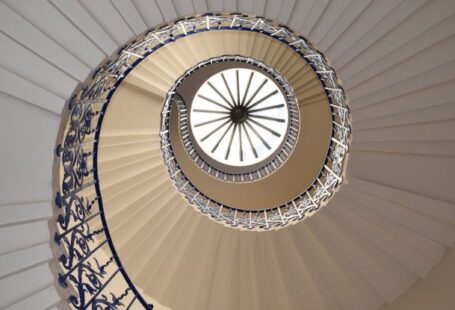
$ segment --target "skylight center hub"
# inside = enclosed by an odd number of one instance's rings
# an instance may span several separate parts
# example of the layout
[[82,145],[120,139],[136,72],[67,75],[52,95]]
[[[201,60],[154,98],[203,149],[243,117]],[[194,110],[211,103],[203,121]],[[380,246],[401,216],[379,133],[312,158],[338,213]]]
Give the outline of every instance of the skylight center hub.
[[241,124],[245,122],[248,118],[248,109],[242,106],[237,106],[232,109],[230,114],[232,122],[236,123],[237,124]]
[[255,170],[260,166],[265,166],[273,160],[281,149],[289,134],[290,120],[289,104],[284,93],[283,87],[276,79],[280,75],[273,76],[265,70],[252,66],[243,68],[238,61],[229,61],[229,68],[212,73],[199,87],[192,101],[190,109],[189,122],[192,137],[203,158],[207,158],[216,169],[231,173],[248,173]]

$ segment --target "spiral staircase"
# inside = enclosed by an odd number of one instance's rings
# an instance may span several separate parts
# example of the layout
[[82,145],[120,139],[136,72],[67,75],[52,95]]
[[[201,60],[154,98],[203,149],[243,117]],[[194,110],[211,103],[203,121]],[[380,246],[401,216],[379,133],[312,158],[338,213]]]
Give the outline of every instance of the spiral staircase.
[[[454,284],[455,196],[453,192],[455,168],[455,94],[455,2],[448,0],[377,1],[361,0],[248,0],[244,1],[200,0],[71,0],[27,1],[1,0],[0,5],[0,113],[1,123],[0,250],[0,309],[137,309],[408,309],[418,301],[422,309],[452,309],[455,304],[449,285]],[[201,71],[205,61],[232,61],[231,54],[244,70],[263,65],[291,86],[299,108],[299,134],[282,166],[245,180],[237,174],[209,174],[204,163],[191,156],[178,134],[185,110],[179,109],[173,90],[183,89],[190,75]],[[83,200],[65,221],[66,200],[77,186],[66,182],[66,158],[84,172],[70,180],[83,181]],[[340,173],[318,154],[312,161],[303,155],[309,152],[326,155],[328,146],[350,149]],[[329,123],[337,114],[335,109],[350,111],[350,119],[336,119],[337,129],[344,128],[352,134],[347,145],[332,137]],[[335,174],[336,186],[316,208],[300,208],[306,201],[315,204],[314,180],[325,190],[326,180]],[[73,248],[69,236],[89,222],[90,234],[76,255],[69,255]],[[68,153],[70,132],[83,133],[82,150],[76,162]],[[87,262],[103,276],[80,280],[74,272]],[[122,75],[105,74],[114,59],[124,61]],[[322,56],[314,60],[311,53],[296,54],[298,44],[307,44]],[[233,73],[232,102],[242,103],[242,94]],[[246,150],[256,133],[241,125]],[[159,35],[173,25],[179,34],[167,41]],[[109,95],[108,99],[84,99],[85,93]],[[337,92],[320,81],[335,77]],[[339,91],[346,95],[346,106],[337,104]],[[144,41],[160,48],[154,49],[138,45]],[[289,41],[288,31],[303,36]],[[223,150],[224,159],[235,156]],[[101,82],[103,87],[84,88]],[[431,299],[440,296],[439,305]],[[308,193],[304,201],[298,194]]]

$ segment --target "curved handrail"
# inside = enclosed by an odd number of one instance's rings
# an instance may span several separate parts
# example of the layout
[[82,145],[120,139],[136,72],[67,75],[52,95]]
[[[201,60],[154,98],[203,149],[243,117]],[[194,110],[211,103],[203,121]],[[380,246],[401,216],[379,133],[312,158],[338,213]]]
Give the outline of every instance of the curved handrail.
[[[332,142],[325,167],[309,191],[284,206],[259,212],[241,211],[218,204],[201,196],[193,187],[186,187],[186,178],[177,172],[174,181],[193,206],[231,226],[240,226],[247,229],[267,229],[281,226],[289,222],[300,219],[321,207],[341,182],[343,171],[343,164],[348,151],[350,133],[349,116],[343,90],[339,85],[334,71],[328,66],[323,56],[308,44],[305,39],[296,35],[287,28],[262,18],[233,14],[210,14],[205,16],[189,17],[147,32],[121,48],[111,57],[102,63],[85,82],[79,85],[65,109],[56,149],[54,181],[55,187],[55,212],[54,239],[58,256],[58,283],[67,293],[69,305],[77,309],[117,309],[140,305],[147,309],[154,308],[143,297],[129,278],[118,256],[110,235],[104,212],[97,167],[98,144],[103,117],[114,91],[133,68],[144,58],[169,42],[197,33],[212,30],[232,29],[259,32],[270,36],[290,46],[307,61],[317,73],[330,101],[335,126],[333,131]],[[166,161],[173,157],[172,149],[165,146],[167,141],[161,131],[163,155]],[[173,162],[173,174],[179,169],[177,163]]]
[[[177,161],[171,143],[169,128],[169,123],[171,107],[175,102],[180,112],[180,121],[188,118],[185,105],[180,103],[176,93],[176,89],[192,69],[183,74],[168,93],[162,110],[160,135],[161,139],[161,148],[164,160],[171,178],[178,189],[190,204],[199,211],[217,221],[221,222],[227,226],[251,230],[267,230],[273,228],[280,228],[303,219],[321,208],[330,198],[342,182],[347,154],[349,149],[351,129],[350,125],[349,112],[345,99],[344,92],[337,79],[335,72],[328,64],[322,54],[315,49],[303,38],[298,36],[290,30],[280,25],[276,25],[265,19],[247,16],[229,15],[231,16],[206,16],[204,21],[199,18],[199,23],[206,21],[206,31],[213,29],[233,29],[260,32],[288,45],[310,65],[317,75],[326,92],[332,113],[332,133],[329,150],[322,170],[311,186],[297,197],[283,204],[273,208],[264,210],[246,210],[224,205],[205,195],[187,178]],[[244,174],[221,174],[228,181],[243,182]],[[209,26],[212,19],[218,23],[216,27]],[[197,68],[206,64],[209,60],[194,66]],[[221,23],[229,24],[229,27],[221,27]],[[214,168],[210,173],[221,173]],[[184,143],[188,146],[191,141]],[[185,124],[178,127],[185,128]],[[220,56],[224,57],[236,57],[234,56]]]
[[[276,70],[253,58],[236,55],[225,55],[211,58],[199,63],[188,70],[177,80],[172,88],[168,91],[163,108],[162,117],[169,117],[174,98],[179,97],[176,90],[186,78],[203,67],[216,63],[228,61],[253,65],[259,69],[264,71],[271,75],[282,88],[289,107],[289,131],[284,142],[273,157],[263,162],[263,165],[257,166],[256,169],[243,173],[234,174],[225,172],[216,168],[205,161],[195,149],[189,133],[189,116],[185,105],[177,104],[179,112],[179,122],[180,134],[182,141],[187,153],[198,166],[207,173],[226,182],[235,182],[239,183],[255,181],[263,178],[278,170],[286,161],[292,153],[298,139],[300,118],[296,97],[292,88],[284,78]],[[167,122],[163,123],[163,118],[161,121],[162,127],[160,132],[165,132],[168,128],[165,126]],[[182,99],[178,99],[175,103],[179,103]]]

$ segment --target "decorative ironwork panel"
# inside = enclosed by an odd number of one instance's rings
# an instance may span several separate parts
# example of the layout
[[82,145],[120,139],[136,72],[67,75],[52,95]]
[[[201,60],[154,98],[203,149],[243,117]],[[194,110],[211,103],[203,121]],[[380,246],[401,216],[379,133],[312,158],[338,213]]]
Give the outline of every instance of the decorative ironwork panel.
[[121,48],[94,71],[91,77],[78,87],[68,104],[62,126],[62,136],[56,147],[56,170],[55,207],[55,241],[59,255],[59,284],[68,291],[68,301],[74,309],[128,309],[135,304],[148,309],[154,308],[141,295],[129,278],[122,265],[110,236],[103,210],[103,202],[99,186],[97,167],[98,141],[104,114],[111,98],[117,87],[138,63],[161,47],[180,38],[203,32],[230,29],[262,33],[286,44],[307,61],[319,77],[329,99],[334,123],[331,144],[324,169],[311,187],[296,199],[270,210],[258,211],[244,211],[222,205],[201,194],[183,174],[176,161],[170,142],[168,128],[168,115],[163,113],[161,128],[161,147],[165,163],[176,186],[192,206],[207,215],[230,226],[246,229],[267,229],[284,226],[288,223],[302,219],[319,209],[328,199],[342,182],[343,166],[349,149],[350,129],[349,112],[343,90],[339,84],[335,73],[321,54],[304,39],[287,28],[262,18],[244,15],[231,15],[211,14],[203,16],[189,17],[159,28],[151,30]]

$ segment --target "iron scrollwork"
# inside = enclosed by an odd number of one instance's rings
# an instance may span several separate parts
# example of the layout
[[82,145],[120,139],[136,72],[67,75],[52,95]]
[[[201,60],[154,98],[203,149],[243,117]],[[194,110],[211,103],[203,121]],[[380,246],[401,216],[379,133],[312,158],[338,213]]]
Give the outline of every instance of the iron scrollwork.
[[[200,194],[179,171],[178,163],[174,162],[172,149],[167,146],[168,142],[164,128],[161,134],[163,155],[177,187],[194,207],[214,218],[235,227],[267,229],[280,226],[307,216],[319,208],[341,182],[344,162],[349,148],[350,125],[348,108],[345,102],[344,92],[337,81],[336,75],[319,52],[301,37],[284,27],[259,17],[231,14],[210,14],[203,16],[189,17],[147,32],[121,48],[95,70],[90,78],[77,88],[67,106],[67,115],[62,122],[62,136],[57,143],[56,152],[55,241],[59,254],[59,284],[69,291],[69,304],[75,309],[127,309],[134,305],[149,309],[153,308],[137,290],[122,267],[109,233],[104,216],[102,200],[97,173],[97,157],[98,139],[104,114],[114,91],[135,65],[167,43],[189,35],[212,30],[232,29],[259,32],[270,36],[287,44],[308,61],[318,74],[330,100],[333,118],[340,126],[334,126],[331,146],[325,168],[311,189],[298,198],[272,210],[251,212],[233,209],[219,204]],[[104,264],[99,264],[99,257],[109,257]],[[112,285],[114,277],[116,286]]]

